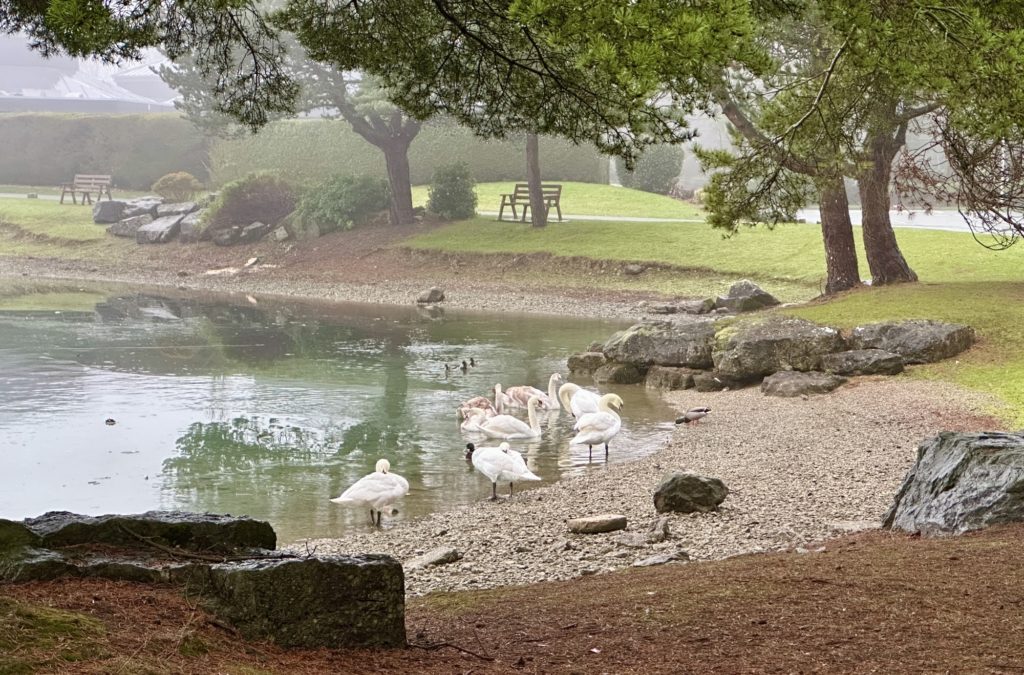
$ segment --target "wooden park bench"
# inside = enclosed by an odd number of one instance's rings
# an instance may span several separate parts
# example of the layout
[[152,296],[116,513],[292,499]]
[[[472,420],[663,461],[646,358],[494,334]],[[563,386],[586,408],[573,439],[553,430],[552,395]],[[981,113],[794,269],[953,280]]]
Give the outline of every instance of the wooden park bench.
[[[530,206],[529,189],[527,183],[516,183],[512,193],[503,194],[498,217],[498,221],[503,221],[503,214],[506,206],[510,206],[514,220],[526,221]],[[562,185],[558,184],[542,184],[541,188],[547,216],[550,212],[550,208],[555,207],[560,223],[563,219],[560,204]],[[517,209],[521,207],[521,216]]]
[[95,193],[98,202],[105,193],[108,200],[112,199],[110,192],[112,181],[112,175],[96,175],[76,174],[72,182],[61,184],[60,204],[64,203],[65,194],[70,193],[74,204],[77,204],[76,193],[82,194],[82,204],[92,204],[92,194]]

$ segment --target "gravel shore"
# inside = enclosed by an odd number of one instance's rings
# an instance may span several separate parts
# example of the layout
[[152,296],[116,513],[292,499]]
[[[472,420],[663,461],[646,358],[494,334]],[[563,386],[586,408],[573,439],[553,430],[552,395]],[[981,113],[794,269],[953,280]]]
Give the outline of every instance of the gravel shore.
[[231,275],[209,275],[195,272],[182,277],[178,273],[152,269],[106,269],[73,261],[0,257],[0,277],[17,281],[78,282],[116,283],[150,287],[165,287],[185,291],[233,293],[343,302],[370,303],[411,306],[422,291],[436,284],[445,290],[446,299],[441,305],[444,309],[498,312],[515,312],[596,318],[639,319],[646,311],[637,294],[553,289],[549,292],[534,288],[523,290],[505,285],[480,282],[463,277],[415,279],[377,280],[365,283],[348,283],[315,278],[290,280],[271,268],[258,267]]
[[[662,553],[684,551],[694,560],[718,559],[744,553],[811,547],[831,536],[877,526],[916,454],[917,443],[941,430],[998,429],[998,422],[978,412],[990,401],[949,384],[898,378],[857,380],[829,395],[800,399],[765,398],[756,388],[720,393],[674,392],[667,396],[680,409],[709,404],[713,412],[701,425],[678,428],[665,448],[643,459],[527,491],[495,503],[483,500],[491,492],[485,478],[480,478],[480,502],[413,521],[385,524],[385,529],[297,544],[297,550],[315,547],[318,553],[386,553],[404,561],[442,545],[456,548],[464,557],[456,563],[407,571],[406,583],[409,594],[514,585],[607,572]],[[623,533],[578,535],[567,532],[566,519],[611,512],[628,516],[628,533],[645,533],[658,518],[650,498],[663,473],[674,470],[688,470],[722,479],[731,491],[718,513],[669,516],[670,538],[650,545],[631,546],[620,541]]]

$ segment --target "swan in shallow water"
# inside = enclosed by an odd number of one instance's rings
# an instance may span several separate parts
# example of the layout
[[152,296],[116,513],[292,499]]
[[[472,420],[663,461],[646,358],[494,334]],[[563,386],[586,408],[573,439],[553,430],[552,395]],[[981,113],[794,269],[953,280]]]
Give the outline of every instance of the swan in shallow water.
[[558,398],[563,408],[570,411],[578,419],[581,415],[598,411],[598,404],[601,395],[592,391],[584,389],[573,383],[565,383],[558,389]]
[[[390,472],[390,462],[386,459],[380,459],[376,464],[374,472],[361,478],[339,496],[329,501],[336,503],[351,503],[370,507],[370,514],[371,522],[380,528],[381,523],[382,509],[408,493],[409,489],[409,483],[404,477]],[[376,511],[376,520],[374,515]]]
[[503,442],[497,447],[484,447],[477,449],[472,442],[466,445],[466,456],[471,460],[474,467],[492,482],[492,495],[491,500],[497,500],[496,488],[499,481],[508,481],[510,488],[509,496],[513,496],[513,482],[518,481],[538,481],[542,479],[531,472],[528,468],[525,461],[520,453],[510,449],[508,442]]
[[460,431],[464,433],[482,433],[481,425],[490,417],[484,409],[478,408],[471,408],[467,410],[467,416],[460,425]]
[[531,397],[528,403],[528,411],[529,425],[516,417],[506,414],[498,415],[486,420],[479,424],[479,431],[489,437],[506,440],[519,439],[528,439],[540,437],[542,432],[536,412],[540,401],[535,397]]
[[570,445],[587,445],[590,457],[592,458],[592,446],[604,443],[607,460],[608,454],[608,442],[621,430],[621,419],[617,412],[623,405],[623,401],[618,395],[610,393],[601,397],[598,404],[598,412],[584,414],[577,421],[573,428],[578,434],[570,440]]
[[526,407],[530,398],[537,397],[542,409],[556,409],[560,408],[557,396],[557,390],[562,381],[561,374],[555,373],[550,376],[548,384],[548,392],[546,393],[533,386],[517,386],[509,387],[504,393],[503,404],[507,407]]
[[488,417],[496,415],[500,410],[495,408],[494,404],[487,398],[483,396],[477,396],[463,402],[457,410],[457,416],[460,421],[468,417],[473,409],[482,409]]

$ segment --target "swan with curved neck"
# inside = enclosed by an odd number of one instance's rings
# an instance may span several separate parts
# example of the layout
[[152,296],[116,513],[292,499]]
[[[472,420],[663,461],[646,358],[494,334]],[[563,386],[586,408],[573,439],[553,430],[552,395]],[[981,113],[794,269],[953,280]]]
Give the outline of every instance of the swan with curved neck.
[[528,412],[529,424],[511,415],[501,414],[486,420],[479,425],[479,430],[489,437],[505,440],[539,438],[542,432],[536,412],[540,401],[534,396],[528,402]]
[[540,408],[549,410],[558,409],[557,392],[558,385],[562,383],[562,378],[560,374],[554,373],[549,378],[547,393],[535,387],[526,385],[509,387],[504,393],[505,399],[504,404],[508,407],[526,407],[530,398],[534,397],[538,398]]
[[592,459],[592,446],[604,443],[607,461],[609,446],[609,441],[621,430],[621,419],[618,412],[623,407],[623,401],[618,395],[610,393],[600,397],[597,412],[584,414],[577,421],[573,428],[577,433],[575,437],[570,440],[570,444],[583,445],[588,445],[588,455]]
[[512,450],[507,442],[503,442],[497,447],[488,447],[476,448],[473,443],[466,443],[466,457],[470,460],[475,468],[492,482],[492,495],[491,500],[497,500],[496,486],[499,481],[508,481],[510,489],[509,496],[513,496],[513,482],[518,481],[537,481],[542,480],[529,470],[522,456],[519,452]]
[[365,506],[369,505],[371,523],[379,528],[381,524],[382,511],[384,507],[389,505],[409,492],[409,483],[404,477],[390,472],[390,464],[388,460],[381,458],[376,464],[374,472],[361,478],[339,496],[329,501],[336,503],[350,503]]
[[469,408],[466,417],[460,425],[460,430],[464,433],[481,433],[480,425],[489,417],[486,411],[481,408]]
[[600,394],[584,389],[573,383],[565,383],[558,389],[558,398],[563,408],[568,410],[577,418],[584,414],[598,411],[598,402],[600,399]]

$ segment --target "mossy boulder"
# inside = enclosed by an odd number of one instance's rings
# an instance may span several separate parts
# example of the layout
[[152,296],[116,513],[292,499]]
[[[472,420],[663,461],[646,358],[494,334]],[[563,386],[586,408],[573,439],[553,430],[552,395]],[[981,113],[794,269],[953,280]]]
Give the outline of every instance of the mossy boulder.
[[685,513],[715,511],[727,496],[729,491],[720,479],[702,476],[691,472],[675,472],[665,475],[655,490],[653,498],[655,508],[658,513],[672,512]]
[[655,365],[698,368],[710,368],[712,364],[712,350],[715,333],[715,324],[707,319],[683,322],[659,321],[638,323],[625,330],[612,335],[601,349],[610,360],[646,366]]
[[851,334],[851,346],[856,349],[881,349],[897,354],[910,364],[936,362],[956,355],[966,350],[975,342],[975,332],[970,326],[927,320],[908,320],[899,322],[879,323],[856,327]]
[[49,512],[41,516],[24,521],[26,526],[41,539],[42,545],[48,548],[60,548],[83,544],[103,544],[131,548],[148,547],[148,541],[172,548],[217,553],[229,553],[249,549],[275,549],[277,536],[269,523],[243,517],[168,511],[153,511],[136,515],[120,515],[88,516],[66,512]]
[[569,372],[576,373],[591,374],[607,363],[607,359],[602,352],[594,350],[572,355],[568,358],[567,365]]
[[768,396],[785,397],[793,397],[829,393],[848,381],[846,378],[838,375],[816,372],[781,371],[765,378],[761,384],[761,392]]
[[745,312],[758,310],[780,304],[779,300],[750,280],[742,280],[733,284],[729,289],[727,295],[718,297],[714,304],[716,308],[726,309],[731,312]]
[[843,375],[893,375],[901,373],[904,369],[904,361],[902,356],[880,349],[858,349],[825,355],[822,360],[822,367],[825,372]]
[[211,566],[204,588],[197,588],[203,595],[205,604],[249,639],[270,639],[284,647],[327,648],[356,647],[404,647],[406,640],[404,617],[404,577],[401,564],[393,558],[381,555],[323,556],[305,559],[262,560]]
[[644,371],[631,363],[607,363],[596,370],[593,374],[594,381],[598,383],[617,384],[636,384],[644,381]]
[[845,349],[845,341],[837,329],[797,318],[782,316],[776,316],[761,320],[743,322],[722,330],[716,336],[713,357],[715,369],[725,375],[744,380],[752,380],[784,370],[812,371],[821,369],[822,357]]
[[648,371],[645,381],[646,387],[654,389],[673,390],[688,389],[694,387],[694,376],[703,372],[692,368],[661,366],[652,366]]

